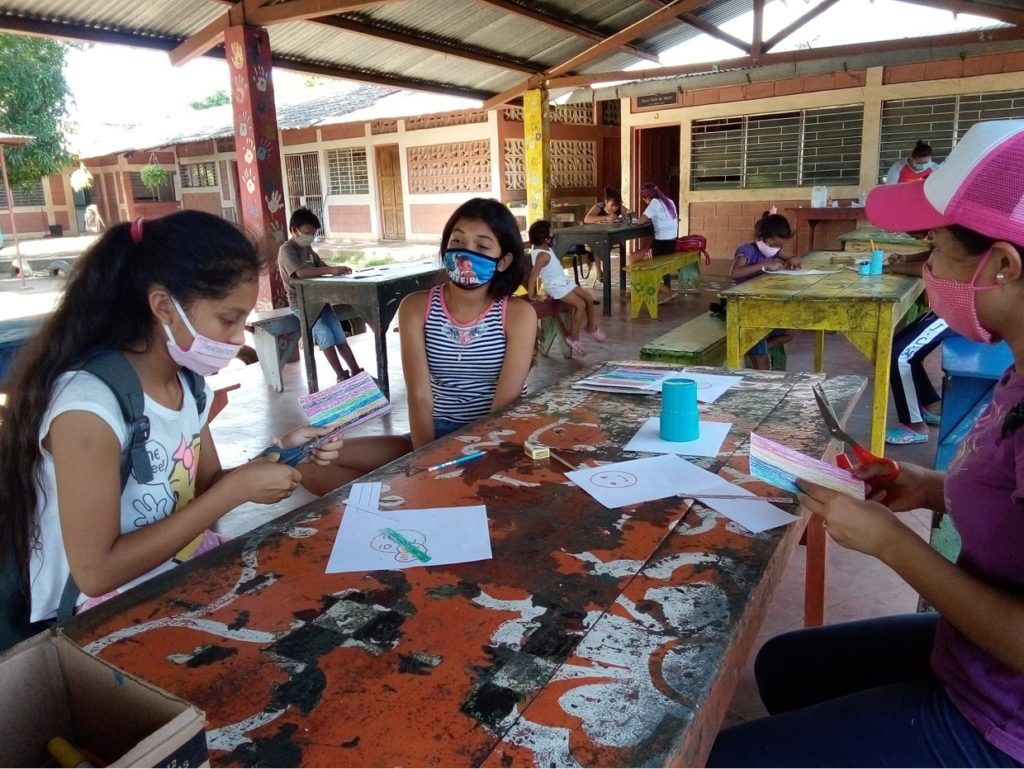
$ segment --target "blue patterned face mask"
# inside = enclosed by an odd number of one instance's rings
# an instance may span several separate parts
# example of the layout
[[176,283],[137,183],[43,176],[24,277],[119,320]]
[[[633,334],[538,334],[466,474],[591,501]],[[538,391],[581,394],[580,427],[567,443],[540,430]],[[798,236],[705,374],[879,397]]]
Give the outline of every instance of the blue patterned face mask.
[[486,284],[493,278],[500,260],[468,249],[455,248],[446,250],[444,256],[444,265],[450,280],[456,286],[466,289],[473,289]]

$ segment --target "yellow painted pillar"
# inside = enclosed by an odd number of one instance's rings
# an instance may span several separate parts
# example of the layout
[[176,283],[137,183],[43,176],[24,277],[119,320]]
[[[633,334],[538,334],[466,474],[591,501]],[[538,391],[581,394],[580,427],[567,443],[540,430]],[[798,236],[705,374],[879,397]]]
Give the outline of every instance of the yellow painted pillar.
[[527,219],[528,226],[539,219],[550,219],[550,164],[549,145],[548,94],[545,88],[535,88],[524,92],[524,128],[526,175]]

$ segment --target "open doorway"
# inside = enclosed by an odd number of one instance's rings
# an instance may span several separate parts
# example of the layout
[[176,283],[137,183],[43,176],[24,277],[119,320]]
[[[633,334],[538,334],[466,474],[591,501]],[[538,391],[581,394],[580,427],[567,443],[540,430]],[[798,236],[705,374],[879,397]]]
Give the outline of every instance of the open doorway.
[[677,209],[682,211],[683,207],[680,198],[680,125],[634,129],[633,140],[633,177],[632,182],[633,198],[630,207],[642,213],[642,203],[639,196],[640,186],[647,182],[653,182],[670,198],[677,204]]

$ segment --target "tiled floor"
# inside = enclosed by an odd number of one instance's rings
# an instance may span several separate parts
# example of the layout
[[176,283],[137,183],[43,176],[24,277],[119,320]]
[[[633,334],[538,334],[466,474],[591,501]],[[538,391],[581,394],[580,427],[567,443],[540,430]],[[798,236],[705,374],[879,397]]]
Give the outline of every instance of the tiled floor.
[[[285,367],[285,392],[275,394],[264,384],[258,364],[232,371],[242,386],[231,393],[230,404],[211,426],[223,464],[230,467],[256,455],[272,437],[301,422],[297,396],[306,394],[301,364],[295,362]],[[681,295],[676,301],[662,307],[659,320],[629,318],[627,299],[614,290],[612,315],[604,321],[609,340],[603,345],[591,344],[589,354],[583,359],[564,359],[558,353],[541,359],[528,380],[534,390],[607,359],[636,359],[641,344],[706,310],[723,280],[714,276],[726,273],[726,264],[712,264],[702,294]],[[829,622],[916,610],[916,595],[899,578],[871,558],[830,545],[826,616]],[[761,635],[761,640],[802,624],[804,551],[797,552],[777,592]],[[398,334],[391,330],[388,337],[394,410],[389,416],[356,429],[357,434],[404,432],[409,428],[404,385],[401,373]],[[221,522],[221,531],[235,536],[312,498],[302,490],[281,506],[269,507],[249,505],[229,513]],[[841,335],[829,335],[826,342],[826,369],[831,373],[852,373],[870,376],[870,366]],[[748,667],[740,679],[729,722],[747,719],[764,714]],[[889,456],[930,466],[934,456],[936,427],[932,429],[928,444],[891,447]],[[788,364],[791,369],[811,369],[811,335],[799,332],[789,349]],[[855,437],[867,440],[871,381],[847,427]],[[374,364],[373,340],[370,332],[349,339],[359,362],[372,372]],[[922,536],[927,534],[930,515],[922,510],[903,515]],[[329,368],[318,353],[318,367],[323,381],[331,381]],[[935,381],[939,382],[939,354],[928,362]]]

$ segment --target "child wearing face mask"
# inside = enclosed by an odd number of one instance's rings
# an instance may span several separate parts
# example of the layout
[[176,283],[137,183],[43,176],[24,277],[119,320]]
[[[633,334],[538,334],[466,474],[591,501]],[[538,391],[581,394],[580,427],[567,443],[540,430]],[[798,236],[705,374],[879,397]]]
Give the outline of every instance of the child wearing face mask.
[[[351,273],[351,269],[344,265],[326,265],[312,248],[316,232],[321,227],[319,219],[311,210],[300,208],[293,211],[289,221],[291,238],[280,247],[278,255],[278,268],[285,287],[291,311],[297,316],[299,311],[295,290],[291,285],[291,279],[344,275]],[[339,382],[363,370],[357,363],[353,352],[347,342],[346,334],[332,307],[325,303],[313,326],[312,332],[316,345],[320,347]],[[349,371],[343,367],[339,356],[348,365]]]
[[[735,253],[730,275],[736,283],[741,283],[764,273],[797,268],[800,264],[800,257],[781,254],[782,247],[793,235],[792,228],[785,216],[765,211],[755,225],[755,237],[753,241],[739,246]],[[771,368],[769,355],[771,349],[785,344],[792,340],[792,332],[784,329],[775,329],[747,352],[753,369],[767,370]]]
[[[224,367],[242,347],[246,319],[254,304],[263,263],[254,244],[234,224],[202,211],[182,211],[156,220],[139,219],[110,227],[83,256],[56,309],[35,337],[20,352],[7,378],[8,403],[0,412],[0,556],[5,574],[0,602],[0,647],[52,624],[70,575],[81,592],[70,604],[80,610],[173,566],[181,550],[200,541],[197,553],[220,542],[209,530],[224,513],[245,502],[276,503],[291,495],[302,479],[302,471],[264,456],[230,471],[221,467],[207,421],[213,397],[207,385],[204,409],[199,409],[203,384],[183,368],[202,376]],[[133,453],[132,473],[121,481],[122,447],[131,446],[136,432],[127,421],[110,386],[81,366],[104,350],[120,352],[136,375],[143,392],[143,414],[149,422],[140,463]],[[330,430],[306,426],[292,431],[278,441],[282,448],[296,447]],[[313,456],[313,464],[339,460],[341,441],[331,441]]]

